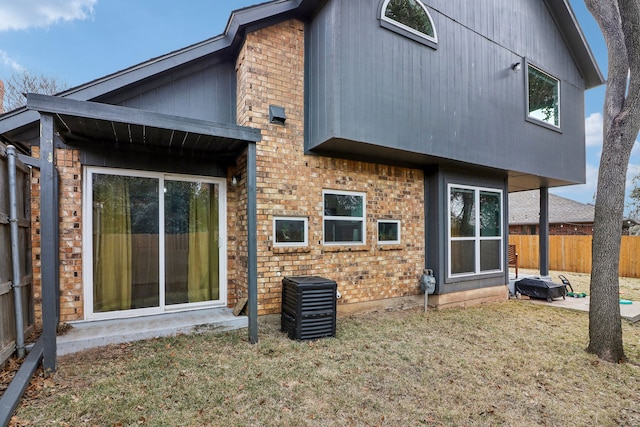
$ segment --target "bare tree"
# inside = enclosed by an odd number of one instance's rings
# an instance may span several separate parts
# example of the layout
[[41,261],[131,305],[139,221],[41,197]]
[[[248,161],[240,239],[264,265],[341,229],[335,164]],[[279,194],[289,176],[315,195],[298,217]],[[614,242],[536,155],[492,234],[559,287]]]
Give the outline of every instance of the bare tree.
[[600,164],[595,209],[595,220],[592,253],[593,257],[590,289],[591,295],[589,318],[589,343],[587,351],[595,354],[601,359],[613,362],[626,361],[623,345],[621,320],[619,304],[619,265],[626,176],[631,151],[640,128],[640,0],[585,0],[585,4],[597,22],[604,36],[608,51],[608,74],[603,115],[603,147]]
[[4,107],[4,111],[10,111],[25,105],[26,101],[24,94],[29,93],[36,93],[48,95],[53,95],[66,89],[67,85],[54,78],[41,75],[33,75],[26,71],[14,74],[5,82]]
[[630,201],[627,206],[628,214],[628,218],[636,220],[640,219],[640,174],[638,174],[633,177],[632,182],[632,188],[629,194]]

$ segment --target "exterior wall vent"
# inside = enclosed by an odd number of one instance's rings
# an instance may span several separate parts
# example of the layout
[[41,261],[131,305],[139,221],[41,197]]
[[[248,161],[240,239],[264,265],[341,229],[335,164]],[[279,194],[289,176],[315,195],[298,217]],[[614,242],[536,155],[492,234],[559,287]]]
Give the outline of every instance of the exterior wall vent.
[[271,105],[269,107],[269,123],[284,125],[286,120],[286,118],[285,109],[282,107]]

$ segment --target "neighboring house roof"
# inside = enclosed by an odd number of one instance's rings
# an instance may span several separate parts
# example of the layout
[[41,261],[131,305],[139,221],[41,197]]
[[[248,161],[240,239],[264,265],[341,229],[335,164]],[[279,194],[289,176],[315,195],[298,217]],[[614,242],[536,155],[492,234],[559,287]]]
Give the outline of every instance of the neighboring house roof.
[[[232,51],[238,48],[247,30],[253,30],[270,25],[275,22],[295,16],[304,18],[311,16],[325,4],[327,0],[274,0],[233,11],[224,32],[220,35],[114,73],[59,93],[58,96],[84,101],[90,100],[99,102],[100,98],[114,91],[198,59],[228,49]],[[575,61],[584,78],[586,89],[604,84],[604,79],[582,32],[568,0],[544,0],[564,37]],[[0,134],[20,128],[38,120],[38,113],[23,107],[4,115],[0,121]]]
[[[582,203],[549,193],[549,224],[566,223],[594,223],[595,206]],[[540,201],[540,194],[538,190],[509,193],[509,225],[531,225],[539,223]]]

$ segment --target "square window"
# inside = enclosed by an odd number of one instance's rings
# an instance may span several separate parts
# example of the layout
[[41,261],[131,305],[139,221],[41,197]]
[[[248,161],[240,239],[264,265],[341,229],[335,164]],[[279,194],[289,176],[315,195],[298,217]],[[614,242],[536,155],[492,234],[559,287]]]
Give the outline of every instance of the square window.
[[480,243],[480,257],[481,261],[480,270],[483,271],[493,271],[500,270],[501,262],[501,249],[501,240],[482,240]]
[[365,244],[365,193],[330,191],[326,189],[323,193],[323,236],[325,244]]
[[450,262],[451,266],[451,275],[466,274],[471,274],[475,273],[475,263],[476,253],[474,241],[452,241],[451,244]]
[[528,64],[527,82],[528,90],[527,96],[528,110],[528,117],[535,120],[554,127],[560,128],[560,84],[559,80],[544,72]]
[[400,221],[396,220],[378,220],[378,244],[400,244],[400,234],[401,230],[400,225]]
[[273,222],[273,226],[274,234],[273,238],[274,246],[307,246],[308,242],[308,219],[304,217],[274,217]]

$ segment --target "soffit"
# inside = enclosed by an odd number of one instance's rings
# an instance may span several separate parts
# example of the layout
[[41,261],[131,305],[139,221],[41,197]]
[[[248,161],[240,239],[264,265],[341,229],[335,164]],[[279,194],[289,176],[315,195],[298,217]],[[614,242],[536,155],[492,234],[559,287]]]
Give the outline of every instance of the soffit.
[[55,122],[55,130],[67,144],[82,143],[86,144],[99,143],[110,143],[119,149],[136,149],[147,148],[169,152],[200,152],[223,156],[233,156],[239,153],[247,144],[261,140],[261,134],[258,129],[228,124],[199,120],[124,107],[85,101],[80,101],[52,96],[29,94],[27,98],[27,109],[53,115]]

